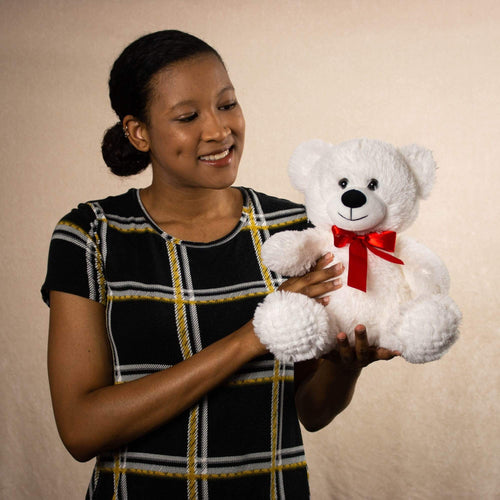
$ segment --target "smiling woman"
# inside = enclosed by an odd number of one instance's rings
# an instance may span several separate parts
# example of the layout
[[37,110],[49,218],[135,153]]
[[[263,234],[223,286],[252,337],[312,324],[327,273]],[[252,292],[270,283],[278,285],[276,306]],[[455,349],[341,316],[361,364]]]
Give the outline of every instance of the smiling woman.
[[156,77],[154,97],[149,105],[147,121],[143,122],[131,115],[124,116],[123,125],[128,129],[130,142],[141,151],[149,151],[155,180],[161,183],[164,189],[188,189],[211,188],[220,189],[230,187],[235,180],[243,148],[245,127],[244,118],[228,75],[219,58],[211,54],[198,56],[178,63],[173,67],[164,70]]
[[340,288],[341,267],[329,265],[334,257],[326,254],[307,275],[287,281],[263,267],[260,250],[264,241],[279,230],[307,228],[305,207],[242,187],[233,187],[244,145],[245,122],[227,71],[218,53],[199,38],[177,31],[163,31],[144,36],[127,47],[114,64],[109,81],[111,103],[120,121],[106,132],[102,146],[104,160],[116,175],[133,175],[151,164],[153,175],[150,187],[81,204],[58,223],[51,240],[47,276],[41,292],[50,309],[48,360],[50,387],[57,426],[64,444],[78,461],[98,458],[86,497],[96,499],[180,498],[303,499],[309,496],[306,464],[297,414],[308,429],[324,428],[349,402],[362,367],[372,361],[395,356],[382,348],[369,350],[364,330],[358,327],[356,345],[351,347],[343,334],[338,337],[336,355],[292,365],[275,360],[256,336],[252,320],[259,301],[277,289],[304,294],[326,304],[328,298],[319,298]]
[[[232,85],[226,70],[219,57],[212,54],[202,54],[179,62],[159,72],[154,79],[154,96],[149,105],[144,122],[129,114],[122,119],[123,127],[128,131],[130,143],[137,149],[149,153],[153,172],[153,184],[141,192],[141,198],[147,211],[163,230],[173,236],[194,241],[207,241],[226,235],[237,223],[241,215],[242,199],[238,190],[228,189],[235,181],[244,143],[245,122]],[[206,205],[195,204],[190,200],[201,195]],[[211,227],[218,233],[212,234]]]

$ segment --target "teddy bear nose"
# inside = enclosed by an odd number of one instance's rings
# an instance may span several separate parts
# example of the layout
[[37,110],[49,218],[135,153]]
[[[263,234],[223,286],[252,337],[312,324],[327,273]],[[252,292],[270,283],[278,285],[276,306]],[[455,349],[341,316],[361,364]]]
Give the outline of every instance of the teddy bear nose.
[[357,208],[363,206],[367,200],[365,195],[360,191],[353,189],[344,193],[341,198],[342,203],[346,206],[350,208]]

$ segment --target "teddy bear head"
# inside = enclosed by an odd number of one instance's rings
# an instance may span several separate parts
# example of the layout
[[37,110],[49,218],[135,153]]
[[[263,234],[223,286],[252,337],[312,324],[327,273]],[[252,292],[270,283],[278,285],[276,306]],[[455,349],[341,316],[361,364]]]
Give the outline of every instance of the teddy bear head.
[[417,216],[419,199],[427,198],[433,186],[436,166],[430,151],[415,144],[400,148],[380,141],[365,139],[355,139],[336,145],[330,144],[320,140],[314,140],[303,143],[294,151],[289,164],[289,173],[291,181],[295,188],[304,193],[308,217],[315,226],[329,228],[334,225],[346,230],[362,234],[387,230],[401,231],[411,224]]

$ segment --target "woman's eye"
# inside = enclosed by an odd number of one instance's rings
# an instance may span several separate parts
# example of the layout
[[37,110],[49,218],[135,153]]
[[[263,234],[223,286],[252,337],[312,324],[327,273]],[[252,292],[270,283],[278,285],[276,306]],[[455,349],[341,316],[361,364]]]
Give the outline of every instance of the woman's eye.
[[367,187],[371,190],[374,191],[378,188],[379,184],[377,179],[371,179]]
[[348,179],[344,178],[342,179],[338,182],[338,183],[341,188],[344,189],[347,187],[348,183]]
[[198,116],[197,113],[193,113],[191,114],[179,117],[177,120],[184,123],[190,122],[194,120]]
[[237,103],[238,102],[234,101],[227,104],[220,106],[219,109],[225,111],[230,110],[236,107]]

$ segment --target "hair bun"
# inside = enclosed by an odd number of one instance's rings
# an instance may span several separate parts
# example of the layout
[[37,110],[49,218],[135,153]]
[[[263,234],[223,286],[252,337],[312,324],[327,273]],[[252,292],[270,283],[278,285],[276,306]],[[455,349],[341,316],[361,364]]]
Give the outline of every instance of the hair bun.
[[150,164],[150,159],[149,154],[138,150],[132,145],[124,133],[121,122],[117,122],[115,125],[107,130],[104,135],[101,147],[102,155],[105,162],[114,174],[120,176],[129,176],[137,174],[144,170]]

